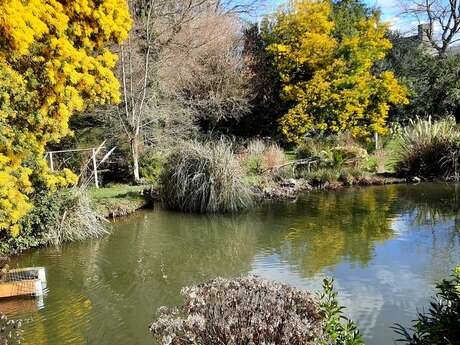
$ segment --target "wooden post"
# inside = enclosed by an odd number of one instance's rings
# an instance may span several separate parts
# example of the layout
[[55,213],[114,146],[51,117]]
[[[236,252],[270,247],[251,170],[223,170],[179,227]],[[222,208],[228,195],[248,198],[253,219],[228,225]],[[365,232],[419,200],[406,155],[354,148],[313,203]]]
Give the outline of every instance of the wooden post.
[[379,146],[379,136],[377,132],[374,133],[375,144],[375,148],[377,151],[380,147]]
[[98,177],[97,169],[96,152],[94,148],[92,150],[92,157],[94,173],[95,184],[96,188],[99,188]]
[[53,154],[52,152],[51,152],[49,152],[50,166],[51,171],[54,171]]

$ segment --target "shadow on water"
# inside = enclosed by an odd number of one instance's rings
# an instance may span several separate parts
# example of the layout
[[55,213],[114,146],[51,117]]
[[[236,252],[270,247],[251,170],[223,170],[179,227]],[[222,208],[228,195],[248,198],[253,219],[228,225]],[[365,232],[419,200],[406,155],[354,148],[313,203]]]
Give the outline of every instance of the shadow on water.
[[334,276],[343,303],[348,307],[348,311],[360,324],[369,344],[389,344],[394,337],[389,327],[394,322],[406,323],[415,317],[416,307],[427,303],[435,281],[448,273],[449,269],[460,262],[459,210],[460,190],[458,186],[443,184],[422,184],[348,189],[338,192],[308,193],[295,202],[268,203],[255,210],[239,215],[210,216],[183,214],[161,210],[143,211],[115,222],[113,234],[105,238],[67,245],[59,248],[44,248],[27,253],[15,260],[22,266],[43,266],[47,267],[48,289],[43,308],[7,307],[0,302],[0,309],[16,316],[31,316],[34,320],[26,325],[26,344],[152,344],[147,328],[159,306],[180,304],[180,289],[184,286],[201,282],[219,276],[231,277],[252,273],[271,279],[280,280],[307,289],[318,289],[325,275]]

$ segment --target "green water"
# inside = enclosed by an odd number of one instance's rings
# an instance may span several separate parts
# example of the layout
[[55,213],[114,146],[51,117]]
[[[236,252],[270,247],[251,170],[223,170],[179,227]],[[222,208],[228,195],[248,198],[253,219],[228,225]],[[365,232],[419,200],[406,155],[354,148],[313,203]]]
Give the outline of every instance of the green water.
[[292,284],[305,289],[318,290],[324,276],[334,276],[341,300],[347,307],[347,313],[358,322],[368,345],[391,345],[395,336],[390,327],[395,322],[406,324],[416,316],[417,308],[427,305],[436,280],[446,276],[455,265],[460,263],[460,186],[444,184],[422,184],[417,186],[396,186],[353,188],[337,192],[307,194],[295,202],[272,203],[238,216],[212,216],[188,215],[160,210],[146,210],[115,222],[112,235],[101,239],[72,244],[59,248],[46,248],[32,251],[15,260],[22,266],[45,266],[47,271],[48,287],[42,302],[30,300],[0,303],[0,309],[13,316],[30,317],[30,321],[24,324],[26,344],[62,345],[67,344],[121,345],[154,344],[147,328],[159,306],[179,304],[181,300],[179,293],[181,287],[219,276],[231,277],[250,273]]

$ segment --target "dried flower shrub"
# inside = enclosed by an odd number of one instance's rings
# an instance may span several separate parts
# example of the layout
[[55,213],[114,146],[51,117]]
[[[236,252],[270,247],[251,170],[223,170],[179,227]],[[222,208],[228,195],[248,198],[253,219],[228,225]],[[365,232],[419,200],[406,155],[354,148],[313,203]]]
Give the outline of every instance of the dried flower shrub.
[[13,320],[9,319],[6,315],[0,312],[0,345],[7,345],[20,344],[22,339],[22,330],[21,328],[22,324],[22,320]]
[[198,344],[202,345],[221,344],[233,345],[248,344],[266,344],[315,345],[321,342],[326,338],[323,332],[324,322],[318,300],[310,293],[276,282],[271,282],[254,277],[248,277],[229,280],[218,278],[197,286],[184,288],[181,292],[185,300],[182,306],[170,309],[165,307],[159,309],[159,318],[151,325],[150,330],[157,339],[164,345],[177,345]]

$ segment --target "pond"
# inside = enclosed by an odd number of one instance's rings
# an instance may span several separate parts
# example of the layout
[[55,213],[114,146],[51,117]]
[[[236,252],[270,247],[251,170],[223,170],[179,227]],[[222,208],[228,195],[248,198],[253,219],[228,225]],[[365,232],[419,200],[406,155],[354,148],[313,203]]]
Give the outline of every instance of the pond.
[[154,344],[147,328],[159,306],[180,304],[180,288],[219,276],[229,277],[252,274],[288,283],[309,290],[320,290],[323,277],[334,277],[341,302],[347,306],[346,313],[357,321],[368,345],[389,345],[396,336],[390,328],[395,322],[407,325],[416,315],[417,310],[427,305],[436,281],[447,276],[452,268],[460,263],[460,186],[449,184],[420,184],[416,185],[396,185],[347,189],[336,192],[317,192],[304,195],[295,202],[269,203],[247,213],[233,216],[188,215],[160,210],[146,210],[114,222],[113,233],[105,238],[67,245],[59,248],[45,248],[31,251],[15,259],[22,266],[45,266],[47,271],[48,290],[42,301],[28,300],[1,302],[0,309],[13,316],[31,318],[24,326],[26,345],[56,344],[133,345]]

